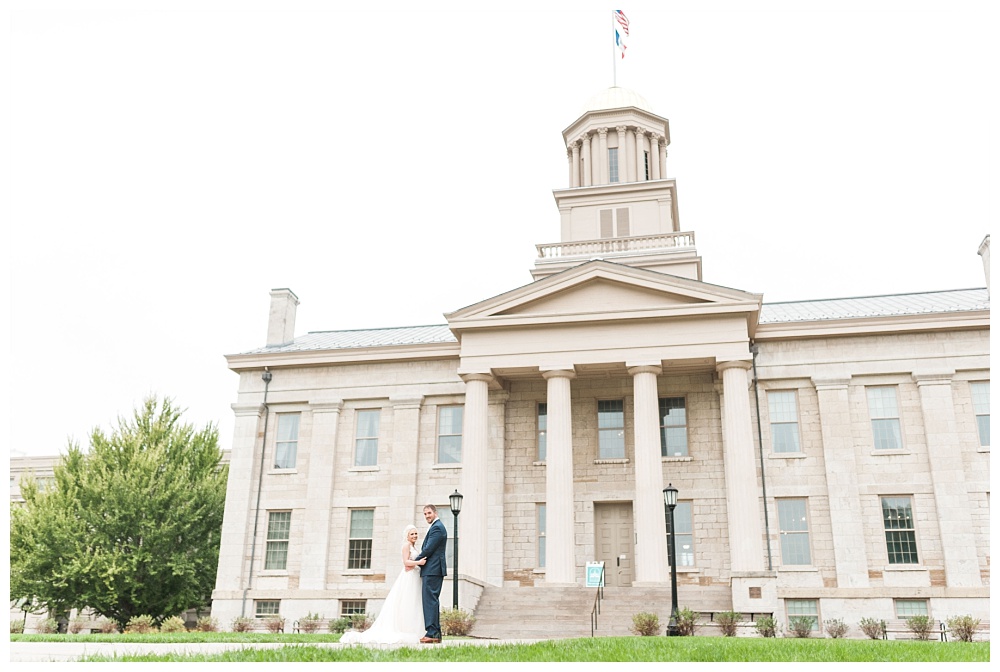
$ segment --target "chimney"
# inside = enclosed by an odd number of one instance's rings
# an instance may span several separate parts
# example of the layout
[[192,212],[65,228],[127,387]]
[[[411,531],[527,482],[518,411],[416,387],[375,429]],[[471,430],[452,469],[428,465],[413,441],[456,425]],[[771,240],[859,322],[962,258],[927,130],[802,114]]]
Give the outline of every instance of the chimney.
[[298,297],[288,288],[277,288],[270,292],[271,299],[266,346],[274,346],[286,344],[292,341],[294,336],[296,309],[299,302]]
[[990,236],[988,233],[979,247],[978,254],[982,257],[988,293],[989,295],[990,285],[990,271],[989,264],[990,242]]

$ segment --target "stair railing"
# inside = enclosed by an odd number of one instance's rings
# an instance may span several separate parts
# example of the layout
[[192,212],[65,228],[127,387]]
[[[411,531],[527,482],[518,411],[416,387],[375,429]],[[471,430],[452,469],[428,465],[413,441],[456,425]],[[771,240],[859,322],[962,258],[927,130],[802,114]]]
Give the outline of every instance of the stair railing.
[[594,606],[591,615],[591,635],[593,638],[597,627],[597,619],[601,609],[601,601],[603,596],[604,584],[604,568],[602,564],[601,569],[600,580],[596,592]]

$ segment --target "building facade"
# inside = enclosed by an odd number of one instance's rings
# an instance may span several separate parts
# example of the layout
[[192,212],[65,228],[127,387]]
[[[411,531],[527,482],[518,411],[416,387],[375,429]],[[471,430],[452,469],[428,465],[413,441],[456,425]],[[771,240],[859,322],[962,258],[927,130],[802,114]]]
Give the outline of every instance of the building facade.
[[[239,380],[222,546],[212,613],[224,624],[237,616],[340,614],[377,609],[398,571],[398,545],[405,524],[424,526],[420,512],[426,502],[436,503],[452,533],[448,495],[461,491],[459,567],[462,608],[475,609],[485,594],[529,587],[583,588],[587,563],[604,562],[605,583],[627,592],[670,588],[669,536],[675,541],[679,604],[695,610],[775,614],[780,623],[795,615],[838,618],[974,615],[989,618],[989,237],[980,247],[987,288],[847,299],[765,304],[763,296],[704,282],[694,232],[681,229],[674,180],[665,176],[670,124],[635,93],[614,87],[596,96],[565,132],[569,187],[553,191],[560,216],[560,242],[539,245],[531,283],[446,315],[447,325],[295,334],[296,295],[289,289],[272,290],[266,346],[226,358]],[[670,484],[680,492],[671,531],[662,490]]]

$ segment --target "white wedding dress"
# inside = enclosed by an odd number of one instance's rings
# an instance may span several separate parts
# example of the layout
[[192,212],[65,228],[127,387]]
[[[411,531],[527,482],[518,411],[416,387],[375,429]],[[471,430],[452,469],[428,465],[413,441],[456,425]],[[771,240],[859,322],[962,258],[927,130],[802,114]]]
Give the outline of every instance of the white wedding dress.
[[[345,632],[339,642],[347,644],[361,643],[378,644],[418,644],[420,639],[425,633],[422,599],[422,585],[418,567],[407,572],[404,568],[394,582],[373,625],[363,632],[351,631]],[[411,545],[410,560],[415,559],[419,554],[419,550]]]

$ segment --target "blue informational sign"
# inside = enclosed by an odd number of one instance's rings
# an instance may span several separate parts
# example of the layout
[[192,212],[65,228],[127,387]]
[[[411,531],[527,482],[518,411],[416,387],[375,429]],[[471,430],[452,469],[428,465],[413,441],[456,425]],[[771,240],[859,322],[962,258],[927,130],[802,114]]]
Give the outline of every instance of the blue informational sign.
[[586,587],[591,588],[604,587],[604,562],[587,562],[586,567]]

